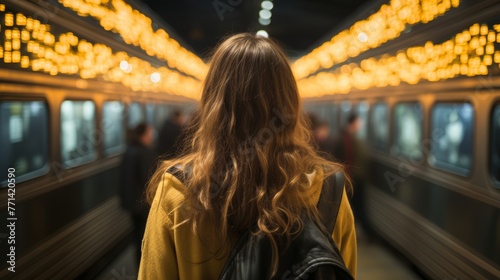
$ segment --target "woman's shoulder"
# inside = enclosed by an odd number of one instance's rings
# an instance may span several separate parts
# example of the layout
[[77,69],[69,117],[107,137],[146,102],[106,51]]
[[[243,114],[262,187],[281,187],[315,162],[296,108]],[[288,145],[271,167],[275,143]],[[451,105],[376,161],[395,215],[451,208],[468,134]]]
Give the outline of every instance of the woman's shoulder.
[[[306,187],[306,195],[309,197],[310,201],[313,205],[317,205],[317,204],[319,200],[324,183],[325,179],[326,180],[325,176],[326,172],[322,169],[317,169],[310,173],[306,173],[307,179],[308,177],[309,185],[307,189]],[[345,186],[337,186],[344,188],[343,192],[343,196],[346,196],[345,195],[346,191]],[[334,174],[326,175],[327,176],[335,176],[335,172]],[[342,171],[336,171],[339,172],[344,172]],[[344,197],[341,199],[344,200]]]
[[184,184],[175,176],[171,173],[165,172],[158,184],[156,192],[152,203],[152,207],[155,205],[167,213],[172,214],[172,212],[179,208],[185,200],[185,196],[186,188]]
[[323,170],[319,169],[315,169],[311,173],[307,173],[305,174],[308,180],[308,185],[305,190],[305,197],[307,197],[311,206],[316,205],[319,200],[320,195],[322,187],[324,176]]

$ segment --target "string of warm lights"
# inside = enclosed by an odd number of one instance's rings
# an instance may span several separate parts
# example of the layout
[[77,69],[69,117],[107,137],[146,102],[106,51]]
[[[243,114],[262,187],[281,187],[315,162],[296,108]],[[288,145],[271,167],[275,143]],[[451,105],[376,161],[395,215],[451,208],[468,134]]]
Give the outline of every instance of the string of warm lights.
[[141,48],[149,55],[154,56],[167,62],[169,67],[177,69],[202,81],[207,73],[207,66],[199,57],[180,46],[178,42],[170,37],[168,33],[162,29],[154,30],[152,26],[152,20],[145,15],[134,9],[122,0],[59,0],[60,3],[76,12],[81,16],[91,16],[98,20],[100,24],[105,30],[112,31],[119,34],[127,44],[132,44]]
[[428,42],[423,46],[417,46],[398,51],[395,55],[384,55],[378,58],[369,58],[357,63],[346,64],[336,69],[332,72],[322,72],[298,82],[299,90],[302,97],[315,97],[332,94],[347,93],[354,89],[364,90],[375,87],[397,86],[402,82],[410,84],[416,84],[422,80],[437,81],[453,78],[460,75],[469,77],[489,74],[489,67],[497,63],[500,68],[500,51],[495,49],[495,42],[500,44],[500,23],[491,28],[485,24],[481,25],[477,23],[441,44],[435,44]]
[[69,75],[77,75],[83,79],[100,78],[108,81],[121,83],[135,91],[162,92],[198,99],[201,82],[191,77],[186,76],[166,67],[154,67],[148,62],[138,58],[130,56],[124,52],[115,52],[109,47],[103,44],[94,44],[79,38],[71,32],[63,33],[56,36],[51,31],[51,25],[43,24],[38,20],[20,13],[5,12],[5,5],[0,4],[0,10],[3,14],[4,21],[1,27],[4,35],[0,47],[0,58],[7,64],[17,64],[22,68],[29,68],[33,71],[46,73],[52,75],[64,74]]
[[[80,39],[72,33],[51,32],[51,26],[21,13],[5,12],[5,5],[0,3],[0,10],[4,16],[4,23],[1,27],[4,34],[0,47],[0,58],[6,64],[17,64],[22,68],[30,68],[34,71],[55,75],[59,74],[76,75],[84,79],[96,78],[120,83],[136,91],[164,92],[198,99],[201,85],[200,81],[166,67],[153,67],[149,62],[130,56],[124,52],[115,52],[109,47],[103,44],[96,44]],[[488,74],[490,65],[500,63],[500,51],[495,51],[495,42],[500,43],[500,24],[490,28],[486,25],[476,24],[442,44],[435,44],[428,42],[423,46],[418,46],[399,51],[394,55],[384,55],[380,57],[366,59],[358,63],[346,64],[328,72],[321,72],[307,78],[299,80],[298,84],[302,97],[310,97],[349,92],[354,89],[365,89],[376,87],[396,86],[403,82],[410,84],[415,84],[422,80],[433,81],[445,80],[461,75],[472,76]],[[436,16],[443,13],[453,5],[458,5],[458,1],[435,0],[439,7],[429,14],[416,16],[412,21],[407,17],[402,17],[409,23],[414,23],[418,20],[430,21]],[[129,7],[116,10],[128,13],[130,7],[121,0],[85,0],[86,4],[97,5],[103,10],[92,11],[82,10],[83,15],[96,15],[106,13],[102,5],[117,7],[123,4]],[[131,9],[131,12],[146,22],[143,26],[151,27],[151,20],[138,12]],[[133,37],[134,31],[124,37],[124,40],[138,40],[139,44],[148,37]],[[103,19],[101,23],[106,30],[114,29],[113,24],[102,23],[107,21]],[[426,7],[431,7],[428,1],[407,1],[407,3],[420,3]],[[399,9],[404,5],[397,1],[392,1],[393,9]],[[179,62],[179,70],[190,62]],[[352,29],[354,33],[359,32],[355,24]],[[81,0],[62,0],[74,3]],[[389,6],[378,11],[387,11]],[[172,67],[172,61],[168,61],[168,65]],[[149,56],[155,54],[148,51]],[[350,56],[355,53],[346,53]],[[366,21],[371,22],[371,17]]]
[[357,22],[348,29],[341,32],[308,54],[297,60],[293,65],[294,76],[299,80],[321,69],[328,69],[351,58],[355,57],[363,52],[377,47],[388,41],[396,38],[409,26],[420,22],[426,23],[447,12],[452,7],[459,7],[460,0],[391,0],[388,5],[383,4],[379,10],[366,19]]

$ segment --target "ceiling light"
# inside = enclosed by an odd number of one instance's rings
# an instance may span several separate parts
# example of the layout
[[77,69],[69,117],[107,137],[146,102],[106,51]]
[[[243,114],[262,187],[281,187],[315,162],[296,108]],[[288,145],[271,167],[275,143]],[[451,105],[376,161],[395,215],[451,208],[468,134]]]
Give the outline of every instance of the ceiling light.
[[265,19],[270,19],[272,15],[272,13],[268,10],[261,10],[259,13],[260,18]]
[[266,26],[270,24],[271,20],[270,19],[266,19],[260,18],[258,20],[261,25]]
[[256,35],[268,38],[269,36],[267,32],[268,31],[262,30],[258,30],[260,31],[257,31]]
[[125,71],[128,67],[129,65],[129,63],[127,61],[123,60],[120,62],[120,69]]
[[130,73],[132,70],[132,65],[129,64],[126,60],[122,60],[120,63],[120,69],[127,73]]
[[161,77],[159,73],[157,72],[155,72],[151,74],[150,78],[153,83],[158,83],[161,79]]
[[361,31],[358,35],[358,40],[361,42],[366,42],[368,39],[368,37],[366,33],[362,32]]
[[263,1],[261,4],[262,9],[269,10],[273,9],[273,5],[274,6],[272,2],[270,1]]

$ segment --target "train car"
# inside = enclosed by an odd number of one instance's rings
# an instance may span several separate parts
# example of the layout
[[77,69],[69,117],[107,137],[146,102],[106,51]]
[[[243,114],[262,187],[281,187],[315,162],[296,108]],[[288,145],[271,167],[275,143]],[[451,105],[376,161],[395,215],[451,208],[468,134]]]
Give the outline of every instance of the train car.
[[[85,17],[55,1],[7,1],[0,3],[0,126],[1,173],[0,178],[0,219],[9,226],[0,230],[0,244],[1,250],[0,279],[92,279],[130,243],[131,219],[120,204],[120,170],[121,156],[126,146],[126,131],[144,120],[158,129],[175,108],[190,109],[195,100],[178,93],[175,83],[166,84],[168,79],[194,79],[187,74],[176,71],[163,60],[153,56],[133,44],[128,44],[114,31],[104,29],[97,21]],[[168,28],[157,25],[157,31],[165,33]]]
[[[305,108],[329,122],[332,132],[341,130],[350,114],[355,113],[364,121],[357,136],[364,144],[369,162],[366,173],[366,203],[368,219],[378,234],[399,251],[427,276],[433,279],[498,279],[500,272],[500,38],[500,3],[496,1],[457,1],[456,6],[437,18],[424,24],[408,25],[401,34],[388,43],[382,44],[299,81],[311,97],[305,99]],[[347,77],[348,85],[340,84],[342,77]],[[335,79],[336,84],[330,85],[328,79]],[[366,35],[357,38],[365,41]]]

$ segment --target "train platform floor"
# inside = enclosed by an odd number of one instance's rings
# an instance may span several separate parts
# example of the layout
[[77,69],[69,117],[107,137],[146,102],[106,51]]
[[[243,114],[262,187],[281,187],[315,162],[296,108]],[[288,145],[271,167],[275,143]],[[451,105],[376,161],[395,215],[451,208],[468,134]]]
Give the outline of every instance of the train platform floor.
[[358,244],[358,263],[357,280],[419,280],[423,279],[410,269],[404,262],[399,259],[389,250],[379,243],[371,243],[360,241]]
[[[392,251],[388,249],[382,244],[378,242],[368,242],[362,235],[358,237],[358,273],[356,280],[421,280],[422,278],[410,269],[406,263],[398,258]],[[101,275],[96,280],[137,280],[138,262],[135,255],[135,246],[131,244],[125,249],[119,257],[115,259]]]

